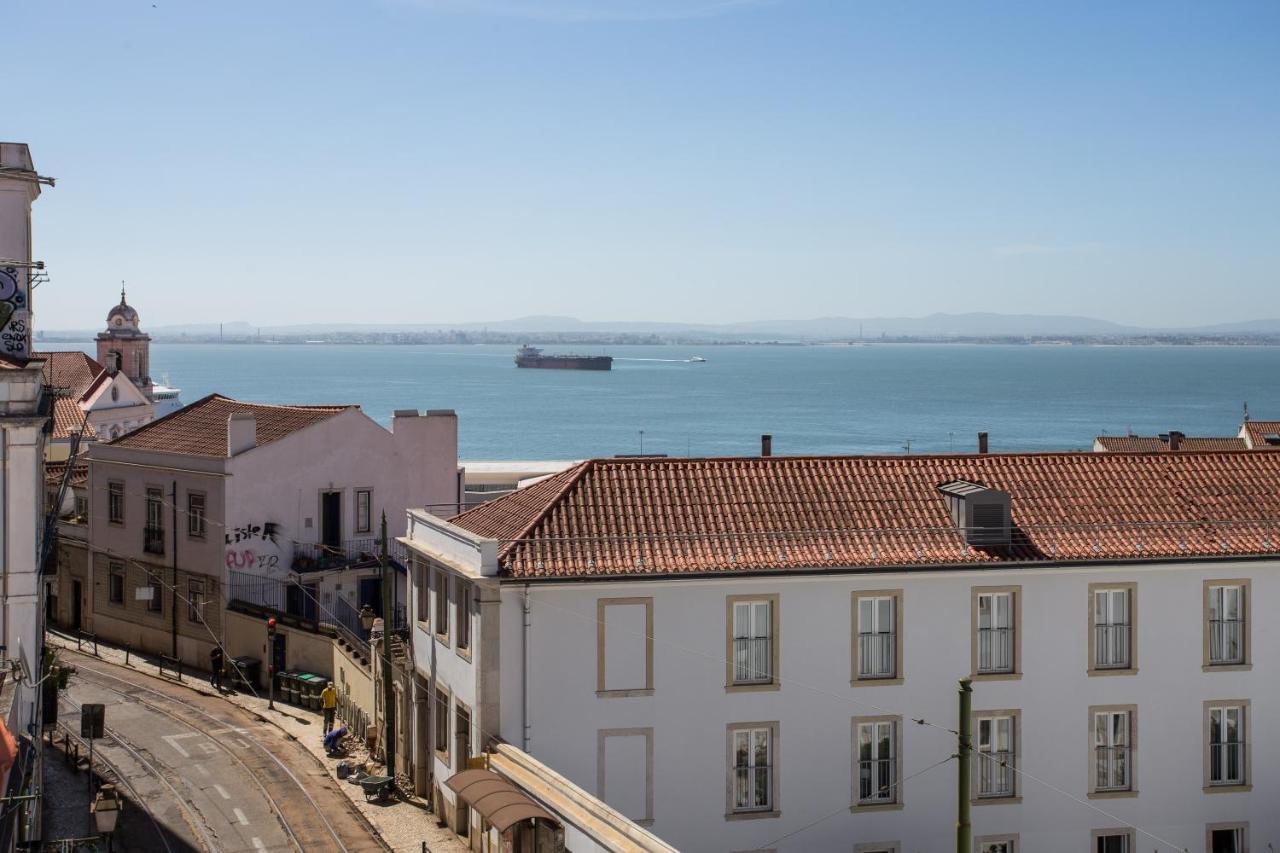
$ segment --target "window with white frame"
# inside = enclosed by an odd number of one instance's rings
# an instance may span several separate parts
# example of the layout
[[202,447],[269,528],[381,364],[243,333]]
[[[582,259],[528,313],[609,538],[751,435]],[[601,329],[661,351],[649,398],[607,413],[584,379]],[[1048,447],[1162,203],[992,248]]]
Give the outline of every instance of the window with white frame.
[[109,602],[115,604],[124,604],[125,576],[125,568],[123,563],[111,562],[109,565],[109,583],[108,587],[109,597]]
[[733,618],[732,635],[732,684],[737,685],[768,684],[774,680],[773,659],[772,601],[768,599],[734,601],[732,607]]
[[365,489],[355,490],[355,532],[360,533],[367,533],[371,531],[371,490]]
[[982,673],[1014,673],[1014,597],[1012,592],[979,593],[977,604],[977,672]]
[[1016,841],[1011,838],[1003,838],[1001,839],[980,841],[978,847],[978,853],[1016,853]]
[[449,611],[450,607],[449,588],[449,574],[437,567],[433,571],[435,586],[436,605],[435,610],[435,632],[438,636],[447,638],[449,631]]
[[1014,775],[1016,742],[1015,733],[1016,720],[1012,714],[1001,715],[977,716],[977,774],[978,778],[977,793],[979,798],[1006,798],[1015,796],[1015,784]]
[[1105,710],[1094,712],[1094,762],[1095,766],[1094,791],[1129,791],[1132,787],[1132,713],[1127,710]]
[[1096,833],[1094,844],[1094,853],[1132,853],[1132,835],[1126,831]]
[[125,505],[124,496],[124,482],[110,481],[108,485],[108,522],[114,524],[124,524]]
[[1093,606],[1094,618],[1094,667],[1098,669],[1128,669],[1131,665],[1131,621],[1130,617],[1131,599],[1130,590],[1125,588],[1095,590]]
[[1244,705],[1223,705],[1209,706],[1209,785],[1244,785],[1246,780],[1245,767],[1246,754],[1245,726],[1246,722]]
[[416,619],[425,626],[430,622],[430,569],[428,565],[415,559],[416,595]]
[[737,728],[731,731],[732,787],[733,795],[732,806],[733,812],[771,811],[774,806],[773,775],[773,729],[769,726]]
[[1245,853],[1245,826],[1233,826],[1231,827],[1211,827],[1208,833],[1207,853]]
[[206,497],[203,493],[193,492],[188,492],[188,536],[192,538],[204,538],[206,534]]
[[874,720],[857,723],[856,736],[858,783],[858,804],[863,805],[897,803],[898,797],[897,720]]
[[456,605],[456,645],[459,650],[469,650],[471,645],[472,591],[471,583],[459,580],[455,583]]
[[1224,665],[1243,664],[1245,660],[1245,588],[1241,585],[1210,585],[1208,589],[1208,661],[1210,665]]
[[188,579],[188,621],[195,623],[202,622],[204,617],[203,611],[205,599],[205,583],[203,579]]
[[896,597],[891,595],[881,596],[860,596],[857,600],[858,626],[858,679],[891,679],[897,677],[896,650],[897,640]]

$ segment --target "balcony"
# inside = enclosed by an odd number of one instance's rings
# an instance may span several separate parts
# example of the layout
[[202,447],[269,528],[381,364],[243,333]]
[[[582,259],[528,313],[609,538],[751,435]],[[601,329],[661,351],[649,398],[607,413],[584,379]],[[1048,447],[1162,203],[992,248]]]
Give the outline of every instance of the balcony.
[[145,553],[159,555],[163,555],[165,551],[164,542],[164,528],[159,526],[146,525],[144,528],[144,538],[143,549]]
[[[294,542],[293,571],[306,572],[341,568],[361,563],[376,561],[380,548],[379,538],[368,537],[348,540],[335,545]],[[393,539],[388,539],[388,554],[393,563],[403,567],[407,561],[407,553],[404,545]]]

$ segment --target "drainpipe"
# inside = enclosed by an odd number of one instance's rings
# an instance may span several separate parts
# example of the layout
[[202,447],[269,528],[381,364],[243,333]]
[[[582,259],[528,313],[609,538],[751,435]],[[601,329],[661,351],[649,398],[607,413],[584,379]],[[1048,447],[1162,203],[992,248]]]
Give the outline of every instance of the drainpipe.
[[530,647],[529,641],[530,621],[530,595],[528,583],[523,589],[522,610],[522,751],[528,752],[530,736],[528,678]]
[[172,531],[172,572],[173,582],[171,596],[171,639],[172,649],[171,656],[176,659],[178,655],[178,640],[177,633],[178,619],[177,615],[178,605],[178,527],[176,478],[172,483],[171,489]]

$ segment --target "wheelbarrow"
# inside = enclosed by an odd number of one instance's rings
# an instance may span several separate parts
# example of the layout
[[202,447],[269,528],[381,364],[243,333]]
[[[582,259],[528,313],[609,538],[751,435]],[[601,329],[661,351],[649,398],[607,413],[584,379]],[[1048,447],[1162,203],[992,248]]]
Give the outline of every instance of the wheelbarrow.
[[361,779],[360,784],[362,788],[367,802],[382,802],[389,798],[393,787],[394,780],[388,776],[375,776],[371,775]]

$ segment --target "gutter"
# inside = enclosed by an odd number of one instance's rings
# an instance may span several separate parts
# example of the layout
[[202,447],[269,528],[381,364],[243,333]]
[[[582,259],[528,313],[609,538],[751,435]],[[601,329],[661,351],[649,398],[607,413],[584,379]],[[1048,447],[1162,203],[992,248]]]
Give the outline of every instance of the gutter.
[[531,625],[530,593],[528,582],[524,586],[522,602],[522,637],[521,641],[522,657],[522,677],[521,681],[522,701],[522,750],[527,753],[529,748],[530,734],[530,711],[528,681],[530,657],[530,647],[529,636]]

